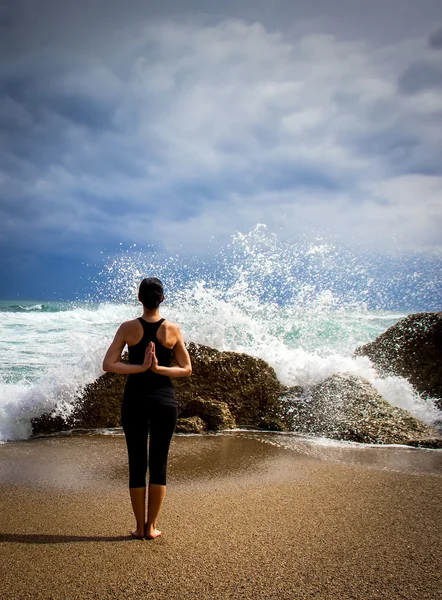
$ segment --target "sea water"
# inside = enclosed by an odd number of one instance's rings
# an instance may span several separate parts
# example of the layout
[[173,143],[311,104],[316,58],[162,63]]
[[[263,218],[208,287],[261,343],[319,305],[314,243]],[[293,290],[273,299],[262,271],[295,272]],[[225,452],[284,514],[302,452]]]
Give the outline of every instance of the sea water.
[[[91,291],[88,300],[68,302],[42,301],[0,301],[0,441],[26,439],[32,434],[31,419],[47,412],[68,416],[72,411],[82,388],[102,374],[102,359],[120,323],[142,314],[136,299],[137,288],[143,276],[158,276],[164,281],[166,298],[161,310],[162,316],[179,323],[186,341],[209,345],[220,350],[243,352],[262,358],[270,364],[283,384],[307,389],[337,372],[350,372],[367,378],[391,404],[405,409],[429,425],[442,417],[432,400],[420,397],[405,378],[397,377],[380,377],[367,357],[353,357],[357,347],[370,341],[412,311],[417,295],[416,286],[413,297],[407,287],[413,279],[413,273],[408,272],[401,278],[389,275],[390,289],[381,278],[380,273],[366,263],[356,262],[355,257],[319,241],[313,244],[283,242],[260,226],[245,235],[237,234],[230,245],[209,261],[200,258],[186,261],[177,256],[164,257],[151,252],[125,251],[109,259],[96,281],[91,281]],[[405,290],[411,309],[382,309],[372,303],[383,292],[388,303],[397,290]],[[427,277],[420,289],[427,298],[432,286],[440,283]]]

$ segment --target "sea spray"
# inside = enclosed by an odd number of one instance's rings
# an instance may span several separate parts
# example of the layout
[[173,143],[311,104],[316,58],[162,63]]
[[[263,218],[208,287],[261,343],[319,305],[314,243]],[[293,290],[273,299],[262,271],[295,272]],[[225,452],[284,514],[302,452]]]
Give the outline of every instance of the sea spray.
[[[140,314],[136,290],[143,276],[158,276],[165,282],[166,298],[162,311],[165,317],[179,323],[186,339],[222,350],[244,352],[263,359],[273,366],[282,383],[309,388],[336,372],[349,372],[365,376],[389,402],[407,410],[429,424],[441,417],[431,401],[423,401],[404,378],[379,378],[367,357],[353,358],[354,348],[370,341],[416,307],[428,302],[436,278],[417,272],[389,272],[388,278],[382,277],[377,263],[367,257],[364,261],[347,250],[316,240],[281,240],[260,224],[247,234],[238,234],[216,256],[185,258],[175,255],[166,257],[150,249],[143,252],[131,247],[108,260],[97,280],[92,283],[89,301],[79,303],[3,302],[0,307],[1,347],[4,360],[0,368],[0,440],[23,439],[31,434],[31,419],[45,412],[53,412],[67,416],[71,413],[82,387],[100,376],[103,355],[119,324]],[[406,292],[409,309],[392,310],[396,289]],[[417,278],[426,284],[418,288],[409,286]]]

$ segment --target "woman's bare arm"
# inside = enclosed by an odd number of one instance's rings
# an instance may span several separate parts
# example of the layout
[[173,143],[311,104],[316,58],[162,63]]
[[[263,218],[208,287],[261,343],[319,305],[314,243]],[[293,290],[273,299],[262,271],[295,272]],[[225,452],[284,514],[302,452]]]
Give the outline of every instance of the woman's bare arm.
[[121,354],[127,342],[126,342],[128,323],[123,323],[119,328],[112,342],[107,351],[103,361],[103,370],[109,372],[124,374],[129,374],[145,372],[151,367],[154,349],[154,345],[152,343],[147,346],[144,361],[142,365],[129,364],[121,362]]
[[177,363],[177,366],[167,367],[158,365],[158,362],[154,352],[152,360],[151,370],[156,373],[162,375],[176,378],[177,377],[186,377],[191,375],[192,369],[190,357],[186,348],[184,342],[181,332],[177,326],[176,336],[177,334],[177,340],[173,348],[175,359]]

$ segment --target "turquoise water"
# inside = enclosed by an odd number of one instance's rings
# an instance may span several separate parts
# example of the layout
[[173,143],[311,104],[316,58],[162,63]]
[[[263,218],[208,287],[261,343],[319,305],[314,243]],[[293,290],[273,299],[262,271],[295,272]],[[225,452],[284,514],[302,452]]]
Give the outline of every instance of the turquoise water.
[[20,313],[39,312],[58,312],[69,309],[69,303],[63,302],[36,301],[28,300],[18,301],[4,300],[0,300],[0,312]]

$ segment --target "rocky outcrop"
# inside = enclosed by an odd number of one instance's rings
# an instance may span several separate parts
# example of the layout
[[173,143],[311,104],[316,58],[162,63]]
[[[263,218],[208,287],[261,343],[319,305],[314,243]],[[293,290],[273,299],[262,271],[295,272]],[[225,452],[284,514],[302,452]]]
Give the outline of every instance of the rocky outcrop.
[[[220,430],[245,425],[255,427],[267,423],[269,428],[284,429],[283,414],[279,398],[284,388],[279,382],[273,369],[264,360],[233,352],[223,352],[204,346],[198,346],[192,343],[188,347],[194,372],[190,378],[180,378],[173,380],[178,401],[179,417],[191,417],[198,416],[204,420],[206,430]],[[39,433],[74,428],[107,428],[120,426],[120,411],[126,377],[112,373],[105,373],[94,382],[86,386],[78,400],[76,409],[67,421],[45,415],[33,420],[33,433]]]
[[[204,431],[217,431],[239,427],[261,428],[278,431],[291,430],[338,439],[377,443],[397,443],[442,448],[441,438],[435,430],[416,419],[407,412],[391,406],[366,380],[351,374],[337,374],[304,393],[300,387],[286,388],[280,384],[273,369],[263,360],[232,352],[221,352],[208,347],[189,344],[188,348],[193,366],[193,377],[174,380],[180,419],[177,431],[185,433],[198,433]],[[74,428],[81,429],[120,427],[121,404],[126,377],[111,373],[106,373],[84,388],[72,415],[65,421],[59,417],[44,415],[33,421],[34,434]]]
[[121,406],[125,384],[127,377],[114,373],[105,373],[92,383],[85,386],[82,395],[78,398],[76,410],[73,413],[70,420],[74,427],[87,428],[100,428],[119,427],[121,424]]
[[187,403],[186,407],[179,412],[183,417],[197,415],[202,419],[205,424],[207,429],[211,431],[218,431],[235,428],[236,424],[228,405],[224,402],[220,402],[216,400],[198,397],[196,397]]
[[358,356],[368,356],[379,373],[384,376],[389,375],[397,375],[407,378],[415,389],[424,396],[438,399],[438,406],[442,411],[442,312],[437,313],[419,313],[407,316],[378,337],[372,342],[358,348],[354,354]]
[[204,421],[200,417],[196,416],[197,417],[192,417],[180,418],[178,419],[175,431],[176,433],[191,434],[197,434],[201,433],[206,429],[206,425]]
[[406,411],[390,405],[366,379],[348,373],[339,373],[332,376],[293,401],[291,411],[292,425],[296,431],[338,439],[358,442],[390,444],[395,443],[426,447],[442,447],[442,440],[437,431],[418,420]]
[[197,397],[209,400],[226,403],[235,421],[238,426],[246,425],[258,427],[260,422],[265,418],[281,418],[281,406],[279,398],[284,389],[276,376],[274,369],[263,360],[243,354],[232,352],[222,352],[203,345],[196,345],[190,342],[188,349],[192,361],[193,373],[190,378],[181,378],[174,381],[175,390],[178,399],[180,414],[187,414],[191,409],[192,404]]
[[111,428],[121,426],[121,405],[126,377],[113,373],[105,373],[92,383],[85,386],[81,393],[76,400],[76,405],[72,414],[64,419],[58,415],[54,417],[48,414],[44,414],[32,420],[33,434],[50,433],[72,429],[86,429]]

